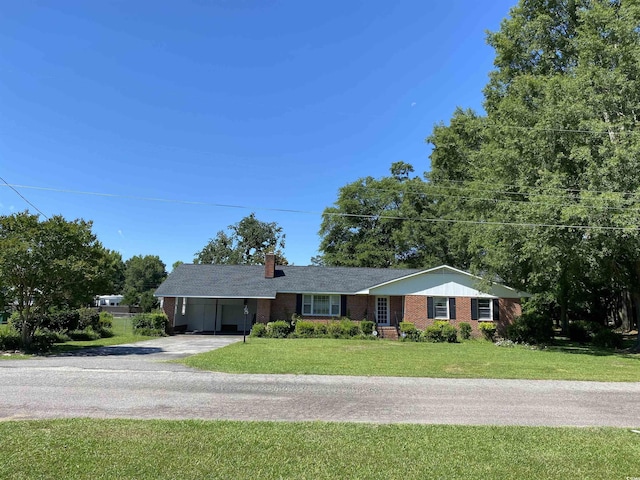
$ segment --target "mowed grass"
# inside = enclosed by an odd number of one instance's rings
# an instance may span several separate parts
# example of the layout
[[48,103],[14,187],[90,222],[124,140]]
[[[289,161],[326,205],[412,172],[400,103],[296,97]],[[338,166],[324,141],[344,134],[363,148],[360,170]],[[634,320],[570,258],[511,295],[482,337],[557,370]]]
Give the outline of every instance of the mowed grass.
[[380,341],[325,339],[274,339],[250,338],[246,344],[238,343],[213,351],[181,359],[181,363],[200,369],[234,373],[319,374],[328,375],[395,376],[422,377],[573,380],[640,382],[640,355],[617,353],[612,351],[573,347],[553,347],[541,350],[522,347],[504,348],[482,340],[470,341],[454,344],[430,343],[407,343],[392,341]]
[[78,341],[70,341],[63,343],[54,345],[50,353],[54,354],[59,353],[74,351],[87,348],[127,344],[152,339],[157,337],[137,335],[133,333],[132,318],[115,317],[113,321],[112,333],[115,334],[111,337],[101,338],[96,340]]
[[361,479],[468,478],[497,479],[527,478],[546,479],[578,478],[583,479],[626,478],[640,476],[640,436],[628,430],[609,428],[555,428],[533,427],[383,425],[364,424],[200,421],[79,420],[0,422],[0,436],[3,440],[0,461],[0,478],[23,479],[201,479],[334,479],[338,478]]
[[[131,318],[119,318],[114,318],[112,331],[114,335],[111,337],[102,338],[94,340],[82,341],[68,341],[63,343],[55,344],[47,354],[53,354],[76,351],[87,348],[116,345],[131,343],[152,339],[157,337],[143,336],[134,334],[132,324]],[[0,359],[9,359],[13,360],[20,359],[27,359],[32,357],[32,355],[12,354],[0,355]],[[3,324],[0,328],[9,328]]]

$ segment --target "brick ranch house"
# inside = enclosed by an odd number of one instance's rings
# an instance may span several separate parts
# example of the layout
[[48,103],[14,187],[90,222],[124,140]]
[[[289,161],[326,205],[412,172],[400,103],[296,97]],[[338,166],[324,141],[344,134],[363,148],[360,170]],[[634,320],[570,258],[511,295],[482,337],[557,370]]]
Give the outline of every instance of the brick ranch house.
[[243,331],[246,318],[248,331],[252,323],[291,319],[292,314],[297,313],[307,320],[326,322],[345,316],[355,320],[369,319],[375,321],[384,336],[397,338],[397,327],[402,320],[414,323],[420,330],[438,320],[448,320],[455,325],[467,321],[477,333],[480,321],[496,322],[499,331],[521,314],[520,299],[530,295],[494,282],[485,292],[478,289],[480,278],[469,273],[447,266],[426,269],[390,269],[343,267],[295,266],[276,266],[274,256],[268,254],[264,266],[234,265],[185,264],[178,266],[155,292],[174,331],[221,333],[235,333]]

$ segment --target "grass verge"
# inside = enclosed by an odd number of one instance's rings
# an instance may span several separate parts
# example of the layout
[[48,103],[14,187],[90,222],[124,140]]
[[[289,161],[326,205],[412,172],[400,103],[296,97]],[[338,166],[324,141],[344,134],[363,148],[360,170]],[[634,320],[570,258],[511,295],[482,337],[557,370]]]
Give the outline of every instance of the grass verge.
[[100,338],[95,340],[79,341],[70,341],[54,345],[51,351],[53,354],[73,351],[86,348],[108,346],[132,343],[157,338],[148,336],[137,335],[133,333],[132,319],[117,317],[113,319],[113,324],[112,328],[113,336],[111,337]]
[[640,436],[627,430],[608,428],[560,428],[526,427],[383,425],[332,423],[293,423],[273,422],[90,420],[55,420],[51,421],[25,421],[0,423],[0,434],[3,444],[0,478],[25,479],[120,479],[131,478],[175,479],[223,478],[272,479],[288,478],[303,479],[344,478],[359,479],[455,478],[534,478],[538,479],[595,478],[626,478],[639,476]]
[[529,379],[607,381],[640,381],[640,355],[634,355],[576,347],[555,347],[542,350],[535,350],[519,346],[511,348],[499,347],[487,341],[471,341],[454,344],[318,339],[274,339],[252,338],[246,344],[240,343],[230,345],[224,348],[182,359],[180,363],[200,369],[234,373],[261,373],[423,377]]
[[[113,319],[113,326],[112,328],[113,336],[94,340],[76,341],[71,340],[63,343],[55,344],[47,354],[53,354],[76,351],[87,348],[118,345],[137,342],[157,338],[148,336],[137,335],[133,333],[132,321],[131,318],[117,318]],[[27,359],[32,357],[32,355],[10,353],[12,354],[4,354],[0,355],[0,359],[8,359],[12,360],[21,359]],[[0,328],[9,328],[6,326],[0,326]]]

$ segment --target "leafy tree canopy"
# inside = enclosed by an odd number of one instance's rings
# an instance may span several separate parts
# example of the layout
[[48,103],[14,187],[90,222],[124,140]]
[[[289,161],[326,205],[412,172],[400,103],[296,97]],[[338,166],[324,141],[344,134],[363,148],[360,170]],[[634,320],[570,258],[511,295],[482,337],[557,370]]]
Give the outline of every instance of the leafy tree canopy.
[[130,305],[140,305],[145,311],[149,311],[158,305],[153,297],[153,293],[167,276],[166,267],[158,256],[150,255],[143,256],[139,255],[130,258],[125,263],[125,271],[124,296],[123,303]]
[[228,227],[229,232],[219,231],[215,238],[211,239],[203,249],[195,254],[194,263],[259,265],[264,263],[265,253],[274,253],[276,257],[276,264],[287,266],[288,262],[282,253],[285,246],[285,235],[279,225],[275,222],[263,222],[257,219],[253,212],[249,216],[245,217],[239,222]]
[[[638,290],[639,241],[637,196],[640,192],[640,144],[638,110],[640,103],[640,4],[607,0],[522,0],[502,23],[500,30],[489,34],[488,41],[496,51],[495,67],[485,91],[486,118],[469,111],[456,111],[449,126],[439,125],[429,139],[434,145],[431,177],[435,183],[456,193],[457,220],[470,220],[468,250],[472,255],[475,270],[494,273],[510,284],[536,294],[557,306],[565,329],[569,314],[599,316],[602,323],[609,303],[625,289]],[[602,302],[602,294],[610,299]]]
[[7,298],[14,302],[20,317],[21,331],[23,344],[28,346],[38,325],[38,314],[46,312],[49,308],[75,308],[89,303],[95,295],[112,282],[111,273],[101,268],[110,263],[111,253],[103,247],[92,232],[92,223],[81,220],[68,221],[57,215],[41,222],[37,216],[24,212],[0,217],[0,282]]
[[423,267],[446,263],[464,265],[466,261],[459,251],[453,227],[436,221],[441,213],[442,206],[432,194],[431,185],[418,177],[409,177],[414,167],[404,162],[395,162],[390,168],[391,176],[381,178],[365,177],[341,188],[335,206],[324,209],[320,232],[321,242],[319,250],[323,253],[320,260],[326,265],[388,268],[386,267]]

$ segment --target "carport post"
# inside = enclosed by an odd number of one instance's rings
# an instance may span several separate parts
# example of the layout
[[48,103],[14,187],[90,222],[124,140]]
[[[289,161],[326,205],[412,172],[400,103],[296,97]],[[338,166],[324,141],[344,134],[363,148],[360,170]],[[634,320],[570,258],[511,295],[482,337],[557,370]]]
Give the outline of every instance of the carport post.
[[247,317],[249,312],[248,309],[248,305],[245,304],[244,307],[244,316],[243,335],[243,343],[246,343],[246,327]]

